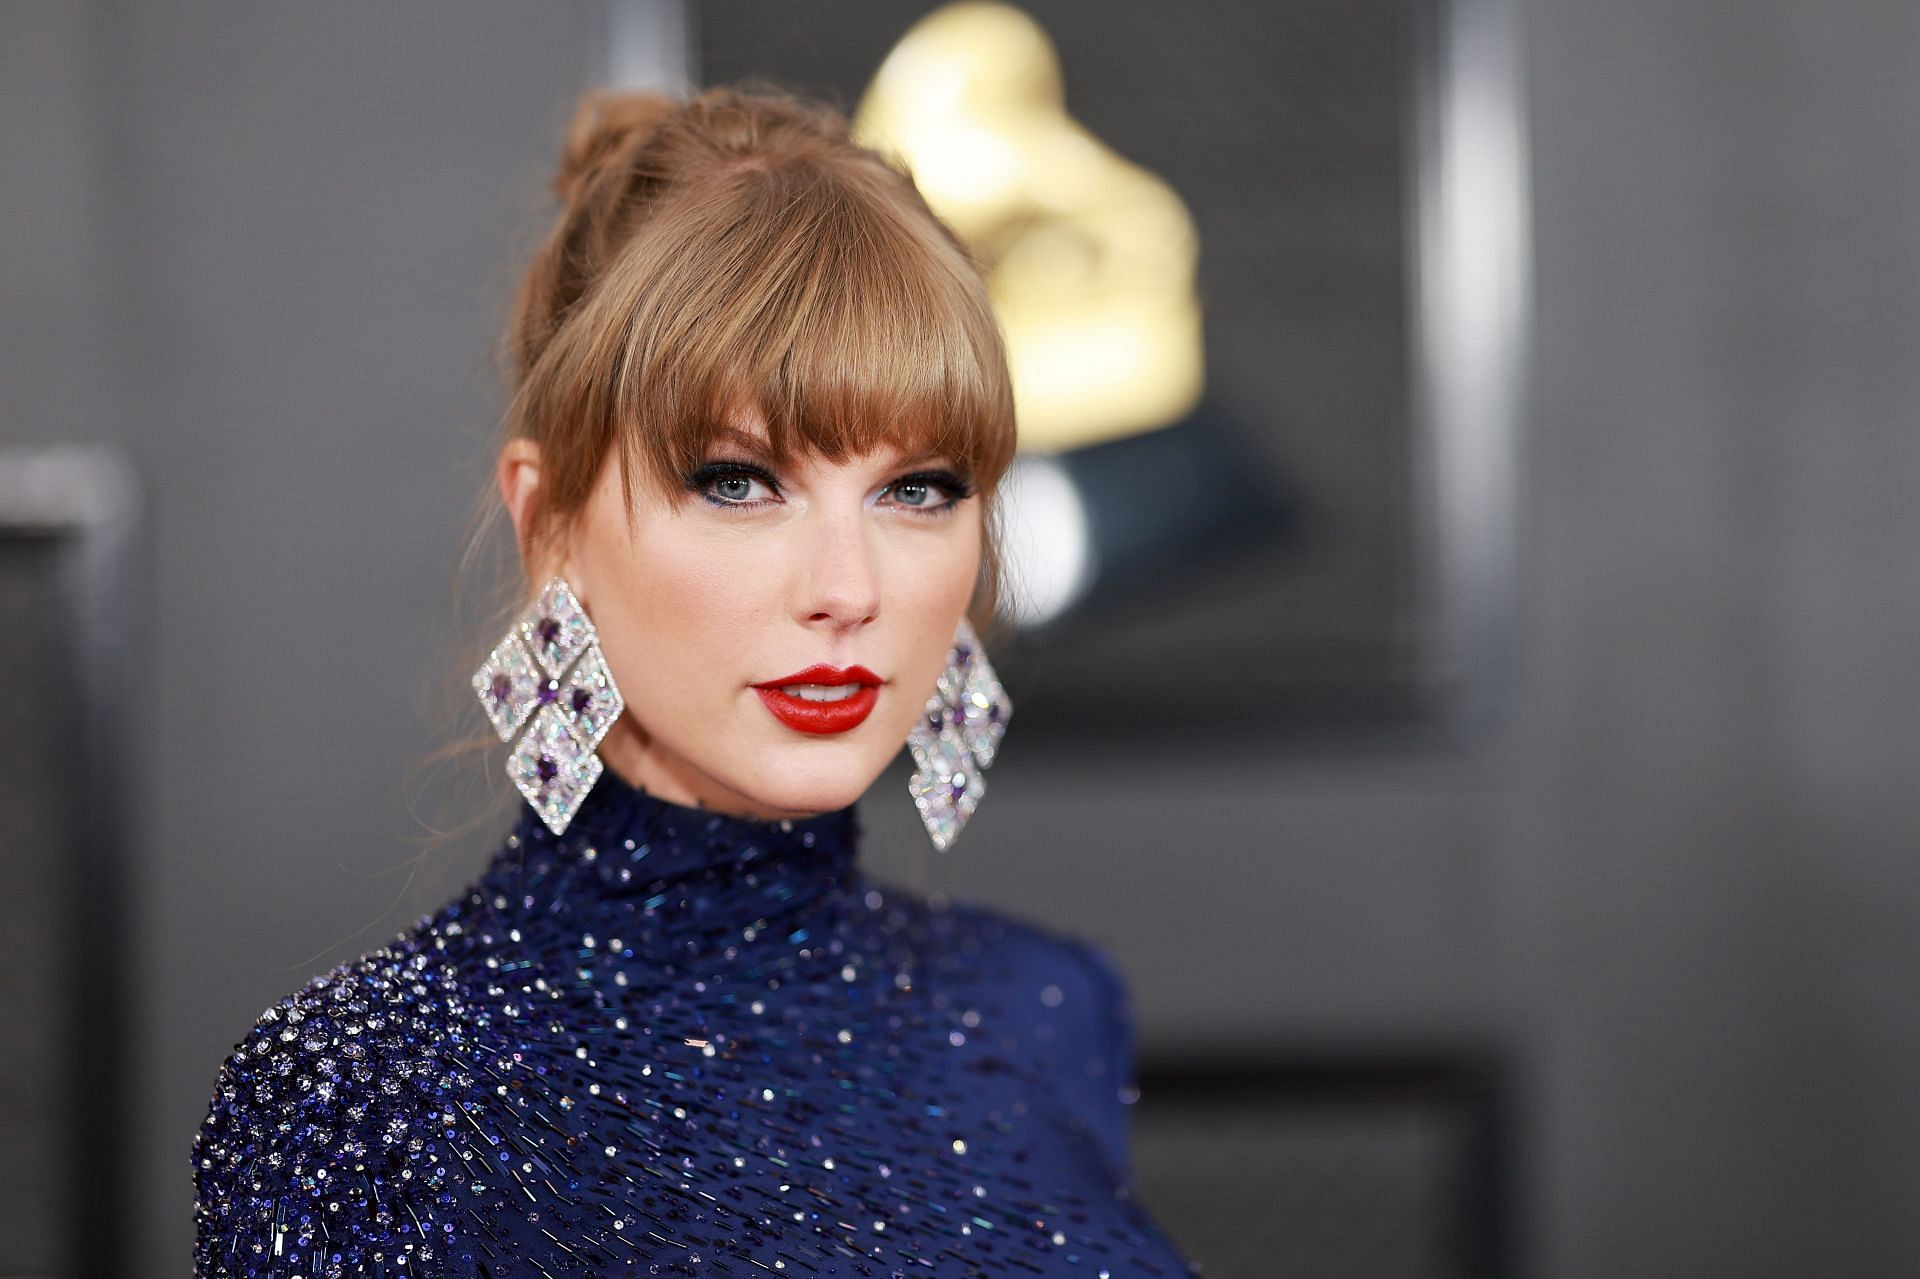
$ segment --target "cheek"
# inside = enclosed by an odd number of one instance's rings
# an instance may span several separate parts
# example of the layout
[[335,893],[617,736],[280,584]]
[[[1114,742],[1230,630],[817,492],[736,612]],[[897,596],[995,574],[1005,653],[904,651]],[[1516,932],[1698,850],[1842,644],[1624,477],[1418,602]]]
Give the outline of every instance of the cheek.
[[703,536],[667,515],[643,519],[631,543],[622,538],[604,542],[593,568],[594,590],[606,602],[594,610],[608,658],[637,717],[656,733],[664,726],[708,724],[715,701],[733,695],[749,664],[751,639],[764,627],[764,612],[774,597],[767,558],[746,554],[739,544]]
[[893,576],[886,592],[887,605],[894,609],[899,624],[917,646],[930,646],[937,640],[942,647],[950,640],[959,616],[970,599],[976,570],[971,558],[956,554],[936,558],[924,556],[908,559]]
[[939,555],[928,555],[925,547],[908,548],[885,583],[886,606],[893,611],[897,648],[895,655],[901,691],[905,694],[893,710],[900,734],[918,717],[946,664],[956,628],[972,596],[979,568],[979,537],[958,538]]

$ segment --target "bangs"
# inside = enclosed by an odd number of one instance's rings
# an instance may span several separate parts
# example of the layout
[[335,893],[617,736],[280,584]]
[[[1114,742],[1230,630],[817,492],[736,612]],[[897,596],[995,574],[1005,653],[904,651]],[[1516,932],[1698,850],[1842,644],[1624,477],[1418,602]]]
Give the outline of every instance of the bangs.
[[766,426],[768,459],[783,466],[811,453],[837,463],[889,444],[908,456],[942,454],[988,493],[1011,463],[1015,448],[1014,410],[1002,335],[976,266],[929,212],[901,206],[920,199],[904,176],[876,166],[868,174],[757,165],[735,168],[658,212],[618,274],[634,283],[611,388],[618,441],[629,474],[646,473],[669,495],[684,492],[679,480],[757,416]]

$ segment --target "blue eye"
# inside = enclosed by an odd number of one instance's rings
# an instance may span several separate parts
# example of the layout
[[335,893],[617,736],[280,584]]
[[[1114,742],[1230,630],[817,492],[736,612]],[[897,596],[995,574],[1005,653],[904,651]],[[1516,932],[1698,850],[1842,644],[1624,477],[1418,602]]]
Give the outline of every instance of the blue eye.
[[722,476],[713,482],[712,491],[731,500],[742,501],[749,499],[752,495],[752,487],[756,482],[750,477],[741,475]]
[[757,507],[769,497],[755,497],[754,486],[759,485],[768,491],[769,496],[777,496],[777,484],[770,475],[760,468],[741,462],[724,461],[705,464],[684,477],[686,487],[715,505]]
[[[901,478],[888,486],[887,493],[900,505],[921,515],[934,516],[948,513],[974,492],[973,485],[962,477],[950,471],[918,472]],[[944,500],[936,500],[936,494],[944,494]]]
[[[714,460],[681,477],[685,488],[717,507],[754,509],[781,499],[778,481],[763,467],[743,460]],[[950,512],[961,501],[973,495],[974,487],[968,479],[949,471],[916,472],[891,482],[881,492],[881,498],[919,515],[932,517]]]

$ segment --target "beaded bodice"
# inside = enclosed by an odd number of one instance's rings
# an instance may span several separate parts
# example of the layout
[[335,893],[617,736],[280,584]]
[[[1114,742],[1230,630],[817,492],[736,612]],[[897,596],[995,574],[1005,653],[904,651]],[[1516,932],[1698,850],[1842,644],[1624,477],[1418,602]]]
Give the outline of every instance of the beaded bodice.
[[221,1067],[212,1103],[193,1145],[197,1276],[744,1276],[1176,1276],[1190,1266],[1129,1193],[1128,1140],[1132,1042],[1127,986],[1099,947],[975,905],[927,902],[861,872],[853,808],[797,821],[759,822],[667,803],[606,772],[559,838],[528,810],[469,889],[376,951],[324,973],[267,1010]]

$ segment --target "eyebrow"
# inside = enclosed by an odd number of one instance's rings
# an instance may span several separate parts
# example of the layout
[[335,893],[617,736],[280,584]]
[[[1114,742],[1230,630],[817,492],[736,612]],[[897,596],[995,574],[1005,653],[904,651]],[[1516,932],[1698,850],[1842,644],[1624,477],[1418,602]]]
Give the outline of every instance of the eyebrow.
[[912,457],[903,458],[896,464],[903,467],[911,467],[937,461],[953,461],[949,454],[936,450],[929,450]]
[[764,437],[724,424],[715,424],[710,430],[714,437],[724,439],[758,456],[765,458],[771,458],[770,442]]

